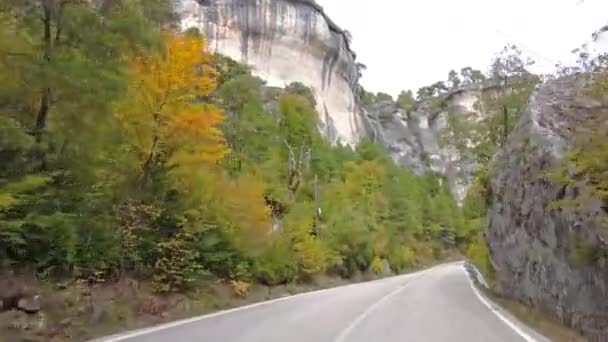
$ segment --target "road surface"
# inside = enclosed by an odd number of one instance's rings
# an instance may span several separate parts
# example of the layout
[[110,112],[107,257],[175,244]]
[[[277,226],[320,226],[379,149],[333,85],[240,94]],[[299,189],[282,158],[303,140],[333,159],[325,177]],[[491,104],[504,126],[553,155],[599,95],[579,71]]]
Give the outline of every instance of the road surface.
[[498,309],[474,289],[461,263],[453,263],[406,275],[284,298],[250,306],[107,338],[103,342],[179,342],[183,341],[220,342],[392,342],[416,341],[485,342],[537,341],[542,342],[549,341],[516,321],[511,316]]

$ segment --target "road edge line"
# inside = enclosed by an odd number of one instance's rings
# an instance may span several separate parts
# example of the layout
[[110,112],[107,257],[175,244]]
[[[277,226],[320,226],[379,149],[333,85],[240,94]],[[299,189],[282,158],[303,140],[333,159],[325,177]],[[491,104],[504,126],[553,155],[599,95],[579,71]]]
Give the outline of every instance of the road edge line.
[[534,338],[524,331],[518,326],[508,318],[503,315],[499,310],[495,308],[496,305],[493,306],[479,291],[468,273],[463,264],[461,267],[467,278],[470,286],[477,298],[497,317],[504,323],[514,331],[521,337],[528,342],[540,342]]
[[119,334],[114,336],[104,337],[90,341],[91,342],[117,342],[167,329],[176,327],[228,314],[239,311],[250,309],[283,301],[299,297],[321,293],[338,288],[347,287],[356,284],[349,284],[340,287],[324,289],[315,291],[302,293],[288,296],[276,298],[266,301],[250,304],[229,309],[222,310],[201,316],[176,321],[163,324],[130,332],[126,332],[123,334]]
[[219,311],[201,316],[191,318],[162,324],[146,328],[124,332],[91,340],[88,342],[120,342],[132,338],[188,324],[228,314],[239,311],[246,310],[287,300],[302,297],[318,294],[338,289],[341,289],[353,286],[399,277],[409,277],[418,275],[438,266],[435,266],[428,269],[421,270],[413,273],[399,275],[392,277],[378,279],[366,282],[355,283],[308,292],[282,297],[238,307]]

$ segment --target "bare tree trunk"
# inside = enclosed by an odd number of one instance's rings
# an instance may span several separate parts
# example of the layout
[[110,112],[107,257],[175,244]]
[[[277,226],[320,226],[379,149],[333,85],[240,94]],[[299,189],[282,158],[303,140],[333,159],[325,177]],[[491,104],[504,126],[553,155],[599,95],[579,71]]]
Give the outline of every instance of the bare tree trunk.
[[[33,132],[37,142],[40,143],[45,129],[49,111],[50,110],[51,90],[49,86],[44,86],[41,91],[41,97],[39,109],[36,119],[35,126]],[[43,64],[47,64],[51,61],[52,41],[51,25],[52,17],[52,0],[42,0],[43,17],[42,17],[44,29],[43,41],[44,45],[43,58]]]
[[319,175],[315,174],[314,181],[314,201],[315,205],[314,226],[314,234],[316,237],[320,237],[320,223],[321,215],[320,196],[319,183],[318,176]]
[[149,153],[147,158],[142,167],[142,174],[140,182],[140,188],[143,189],[147,185],[148,181],[152,174],[153,167],[156,163],[157,155],[156,151],[159,139],[156,134],[153,139],[152,145]]
[[508,109],[506,105],[507,104],[503,105],[503,134],[501,144],[501,146],[504,146],[506,144],[509,133],[508,128],[509,121],[508,114]]
[[[508,131],[509,118],[508,117],[508,108],[506,103],[503,103],[503,133],[501,141],[501,146],[505,146],[509,132]],[[508,88],[508,78],[509,77],[505,76],[503,90],[503,102],[506,97],[508,91],[507,86]]]
[[42,89],[42,95],[34,129],[34,135],[38,143],[40,143],[46,127],[46,122],[48,117],[48,113],[50,108],[50,101],[51,91],[48,87]]
[[297,190],[297,185],[296,185],[298,177],[298,163],[295,154],[291,145],[285,139],[284,142],[288,150],[288,171],[287,175],[288,175],[287,187],[293,200],[295,197],[295,193]]

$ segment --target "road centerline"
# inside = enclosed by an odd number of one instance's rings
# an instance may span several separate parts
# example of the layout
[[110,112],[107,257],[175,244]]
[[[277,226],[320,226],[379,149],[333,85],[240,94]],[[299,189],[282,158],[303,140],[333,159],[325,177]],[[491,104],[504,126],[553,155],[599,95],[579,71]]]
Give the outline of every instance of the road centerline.
[[359,324],[365,320],[368,317],[379,307],[384,303],[405,289],[414,281],[424,276],[425,275],[421,274],[408,281],[406,284],[400,286],[396,289],[380,298],[379,300],[374,303],[365,310],[333,339],[332,342],[345,342],[349,336]]

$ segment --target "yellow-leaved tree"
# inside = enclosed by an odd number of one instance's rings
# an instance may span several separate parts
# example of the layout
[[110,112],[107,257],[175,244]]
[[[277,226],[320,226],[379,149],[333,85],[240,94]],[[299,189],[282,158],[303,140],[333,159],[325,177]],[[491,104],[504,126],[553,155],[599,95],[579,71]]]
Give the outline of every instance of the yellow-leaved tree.
[[193,231],[204,222],[221,227],[237,248],[245,252],[254,252],[265,244],[265,239],[271,228],[270,211],[266,204],[264,196],[266,185],[257,176],[243,175],[236,180],[229,176],[225,171],[218,168],[206,168],[203,172],[193,173],[189,175],[184,174],[184,178],[188,178],[188,184],[191,188],[182,190],[186,195],[184,200],[188,201],[187,206],[191,208],[197,208],[188,219],[188,223],[184,228]]
[[227,150],[223,135],[219,126],[225,117],[221,110],[213,105],[202,101],[215,90],[215,82],[216,72],[212,66],[213,55],[205,50],[206,46],[205,40],[195,35],[185,34],[166,33],[164,37],[164,48],[162,52],[147,56],[136,56],[131,63],[132,84],[124,101],[118,106],[117,117],[124,129],[141,169],[140,178],[141,184],[145,185],[156,170],[163,167],[170,167],[176,171],[175,175],[178,182],[191,171],[199,170],[203,166],[217,161],[224,157]]

